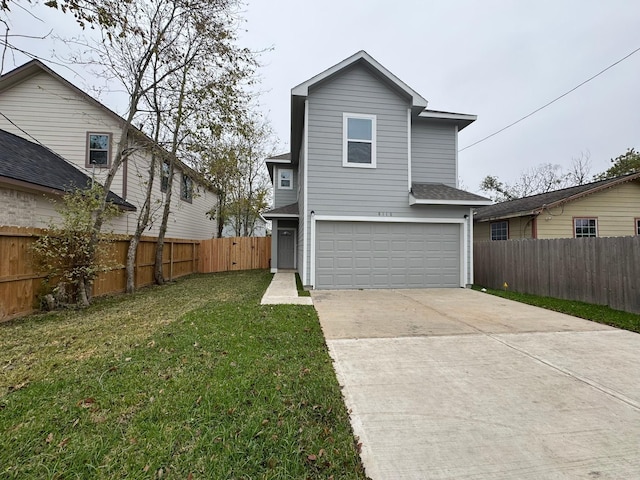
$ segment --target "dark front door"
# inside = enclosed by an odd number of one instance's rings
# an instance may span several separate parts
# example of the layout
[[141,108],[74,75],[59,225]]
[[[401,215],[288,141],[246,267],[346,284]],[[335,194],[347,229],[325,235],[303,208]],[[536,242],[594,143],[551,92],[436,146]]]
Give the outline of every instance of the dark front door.
[[291,229],[278,229],[278,245],[277,249],[278,257],[277,268],[282,269],[295,269],[295,230]]

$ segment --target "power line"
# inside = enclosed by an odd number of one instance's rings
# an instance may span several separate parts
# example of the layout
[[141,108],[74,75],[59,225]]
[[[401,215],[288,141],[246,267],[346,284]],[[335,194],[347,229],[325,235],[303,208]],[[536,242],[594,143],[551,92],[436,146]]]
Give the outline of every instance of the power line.
[[528,118],[547,107],[571,93],[599,76],[613,67],[640,51],[640,46],[630,53],[608,66],[602,70],[576,86],[542,106],[508,125],[473,143],[457,151],[461,152],[478,144],[502,132]]

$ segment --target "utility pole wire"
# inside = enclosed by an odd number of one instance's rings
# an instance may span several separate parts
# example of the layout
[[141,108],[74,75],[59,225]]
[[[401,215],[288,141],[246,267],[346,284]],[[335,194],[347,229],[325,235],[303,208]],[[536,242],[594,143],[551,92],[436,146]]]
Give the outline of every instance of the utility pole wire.
[[473,143],[458,150],[459,153],[478,144],[502,132],[528,118],[547,107],[571,93],[599,76],[636,53],[640,50],[640,46],[630,53],[615,62],[589,78],[573,88],[540,107],[508,125],[485,137]]

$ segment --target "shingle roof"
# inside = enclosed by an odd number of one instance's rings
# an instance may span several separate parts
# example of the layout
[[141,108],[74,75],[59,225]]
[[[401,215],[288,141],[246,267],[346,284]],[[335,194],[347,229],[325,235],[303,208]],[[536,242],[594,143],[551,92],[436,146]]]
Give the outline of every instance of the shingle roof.
[[486,202],[490,201],[488,198],[439,183],[412,183],[411,193],[418,200],[450,201],[461,202]]
[[[61,157],[44,147],[0,129],[0,177],[19,182],[24,182],[34,186],[61,193],[68,192],[76,188],[87,188],[91,183],[91,178]],[[136,207],[112,192],[109,192],[108,200],[126,210],[136,211]]]
[[614,178],[590,183],[517,199],[479,208],[475,212],[474,221],[485,221],[494,219],[538,214],[540,210],[562,204],[592,193],[629,181],[640,179],[640,172]]
[[275,218],[282,216],[299,216],[298,202],[291,204],[273,209],[264,213],[263,212],[263,216],[268,219]]

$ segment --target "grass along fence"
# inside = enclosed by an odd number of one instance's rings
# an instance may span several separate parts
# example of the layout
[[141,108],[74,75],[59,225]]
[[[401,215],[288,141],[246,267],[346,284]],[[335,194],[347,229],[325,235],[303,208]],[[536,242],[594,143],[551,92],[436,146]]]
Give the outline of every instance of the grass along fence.
[[608,306],[614,309],[640,313],[640,236],[630,237],[549,239],[530,239],[474,243],[474,276],[476,284],[495,289],[502,289],[505,282],[512,291]]
[[[46,274],[35,271],[32,261],[30,246],[45,232],[41,229],[12,227],[0,227],[0,321],[34,311],[38,306],[38,298],[42,291],[42,282]],[[163,270],[165,278],[169,280],[197,272],[199,261],[199,241],[167,238],[163,252]],[[125,291],[126,283],[126,275],[125,268],[127,251],[129,243],[129,239],[118,239],[112,244],[115,260],[120,266],[107,273],[100,274],[94,283],[93,294],[97,296]],[[156,246],[154,237],[142,237],[138,248],[135,271],[136,288],[152,284]]]

